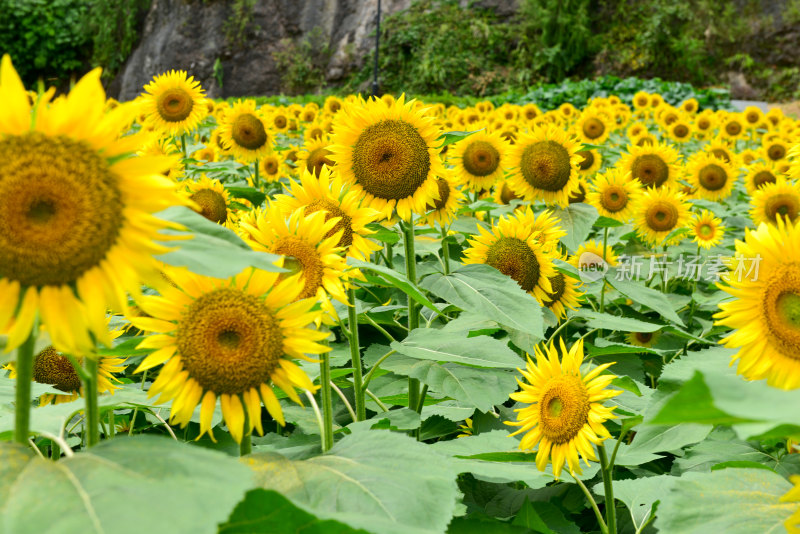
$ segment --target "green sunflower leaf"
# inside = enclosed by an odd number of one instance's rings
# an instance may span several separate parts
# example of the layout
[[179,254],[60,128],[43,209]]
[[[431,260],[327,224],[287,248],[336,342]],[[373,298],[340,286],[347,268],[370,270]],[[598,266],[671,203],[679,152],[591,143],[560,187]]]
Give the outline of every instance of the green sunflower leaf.
[[442,144],[438,148],[440,149],[451,144],[458,142],[467,137],[484,129],[483,128],[478,130],[472,131],[453,131],[445,132],[436,139],[442,141]]
[[415,329],[401,342],[393,342],[390,347],[401,354],[417,359],[459,363],[477,367],[515,369],[524,365],[524,361],[502,341],[483,335],[468,338],[468,332],[446,332],[434,329]]

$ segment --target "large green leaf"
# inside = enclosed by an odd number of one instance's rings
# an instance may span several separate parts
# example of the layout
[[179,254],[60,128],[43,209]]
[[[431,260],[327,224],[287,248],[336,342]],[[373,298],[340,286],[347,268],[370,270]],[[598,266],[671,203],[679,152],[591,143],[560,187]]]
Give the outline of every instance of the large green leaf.
[[730,468],[708,473],[687,473],[675,481],[671,489],[662,496],[655,524],[660,534],[705,534],[712,532],[731,534],[777,533],[784,532],[783,524],[789,516],[797,510],[797,502],[779,502],[780,498],[792,488],[791,484],[782,477],[769,470],[761,469],[737,469]]
[[516,374],[502,369],[479,369],[456,364],[442,364],[432,361],[420,361],[411,368],[408,376],[419,380],[423,383],[428,385],[431,391],[471,405],[483,412],[491,410],[493,406],[501,404],[507,400],[510,393],[516,390]]
[[[252,473],[243,465],[226,455],[162,438],[139,436],[132,438],[120,438],[103,442],[89,450],[55,462],[36,458],[27,463],[24,469],[12,476],[14,487],[8,498],[0,502],[0,531],[5,534],[52,533],[59,534],[169,532],[216,533],[216,524],[227,519],[231,511],[253,484]],[[0,483],[0,489],[10,481],[4,478]]]
[[398,288],[411,298],[440,315],[441,311],[404,275],[387,267],[370,263],[360,261],[349,258],[348,264],[359,269],[373,272],[392,286]]
[[386,431],[374,430],[346,436],[325,454],[311,459],[293,461],[274,453],[257,453],[248,457],[248,462],[255,472],[259,486],[280,492],[296,505],[323,519],[333,519],[355,527],[382,534],[428,534],[444,532],[455,508],[458,492],[455,480],[456,471],[448,458],[437,453],[429,447],[406,436]]
[[621,293],[635,302],[643,305],[659,313],[664,317],[682,326],[685,325],[673,308],[671,304],[664,294],[649,288],[640,283],[636,283],[625,280],[619,280],[612,276],[607,277],[607,282]]
[[164,235],[179,239],[170,239],[162,241],[163,245],[177,248],[156,258],[169,265],[186,267],[193,272],[203,275],[219,278],[228,278],[239,273],[248,267],[255,267],[267,271],[284,271],[274,264],[278,256],[262,252],[254,251],[232,231],[207,219],[188,208],[180,206],[174,206],[155,214],[159,218],[182,225],[187,231],[167,229],[160,232]]
[[585,319],[590,328],[594,328],[625,332],[653,332],[662,328],[662,325],[652,323],[626,317],[615,316],[607,313],[601,313],[586,309],[580,309],[576,315]]
[[368,534],[363,529],[356,530],[342,523],[332,520],[321,520],[310,514],[300,509],[283,496],[275,491],[258,489],[248,492],[244,500],[236,507],[228,521],[219,528],[219,534]]
[[[625,480],[615,480],[613,484],[613,491],[615,499],[622,501],[628,508],[633,524],[637,531],[649,520],[654,513],[659,501],[674,485],[678,478],[666,475],[661,475]],[[604,485],[600,483],[592,488],[597,495],[605,496]]]
[[524,361],[503,342],[488,336],[467,337],[468,332],[454,332],[431,329],[415,329],[401,342],[393,342],[390,347],[399,353],[413,358],[443,362],[455,362],[477,367],[500,368],[514,369],[523,365]]
[[543,337],[543,324],[541,307],[533,296],[522,290],[516,282],[490,266],[481,264],[464,265],[449,275],[436,273],[427,277],[421,282],[421,286],[448,302],[464,310],[482,315],[509,329],[528,333],[540,339]]
[[561,238],[561,242],[565,245],[570,252],[575,252],[585,241],[599,215],[596,208],[588,204],[582,203],[574,203],[565,208],[553,208],[554,215],[560,220],[560,225],[568,234]]

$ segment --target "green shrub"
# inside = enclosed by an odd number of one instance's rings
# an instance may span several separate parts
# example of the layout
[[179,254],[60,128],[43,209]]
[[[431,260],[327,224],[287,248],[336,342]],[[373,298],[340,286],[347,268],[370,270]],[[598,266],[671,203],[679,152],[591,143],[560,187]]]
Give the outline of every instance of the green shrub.
[[296,94],[321,91],[325,84],[325,69],[332,53],[328,42],[321,28],[316,27],[299,41],[284,38],[280,43],[280,49],[272,54],[279,71],[283,72],[282,77],[283,90],[291,94]]
[[112,77],[119,69],[130,54],[139,39],[139,25],[143,16],[150,7],[151,0],[94,0],[91,4],[88,22],[89,31],[92,36],[93,47],[91,61],[92,66],[102,66],[104,70],[104,77]]

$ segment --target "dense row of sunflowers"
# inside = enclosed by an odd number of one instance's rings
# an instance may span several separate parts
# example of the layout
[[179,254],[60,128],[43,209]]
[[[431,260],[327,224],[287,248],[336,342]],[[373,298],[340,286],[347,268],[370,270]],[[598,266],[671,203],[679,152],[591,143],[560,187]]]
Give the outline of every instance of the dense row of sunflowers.
[[[369,289],[363,261],[400,270],[413,286],[417,281],[415,244],[438,239],[441,270],[446,276],[458,264],[487,264],[512,279],[542,306],[553,332],[562,332],[574,310],[587,306],[603,312],[608,287],[587,291],[586,269],[620,267],[623,255],[668,253],[679,246],[723,254],[727,266],[738,258],[760,258],[757,280],[723,276],[720,285],[731,298],[720,304],[715,328],[732,330],[720,342],[734,349],[739,374],[784,390],[800,388],[800,187],[800,154],[792,153],[799,123],[775,110],[701,111],[693,99],[672,107],[658,95],[638,93],[629,106],[615,97],[595,98],[582,110],[567,104],[545,113],[534,104],[493,106],[487,101],[465,109],[396,98],[328,97],[322,105],[257,106],[250,98],[230,104],[207,99],[198,83],[179,71],[156,77],[135,102],[122,104],[106,98],[95,70],[64,96],[26,91],[6,56],[0,76],[0,246],[0,330],[17,359],[7,367],[25,397],[24,381],[51,384],[63,393],[41,396],[39,405],[87,397],[88,445],[97,443],[100,433],[89,397],[113,392],[127,364],[124,358],[97,356],[98,348],[113,347],[119,335],[139,337],[138,348],[148,350],[134,372],[149,373],[149,394],[170,405],[170,423],[186,427],[199,411],[199,434],[214,437],[214,412],[219,404],[225,428],[247,454],[252,432],[263,434],[266,420],[285,426],[284,401],[321,400],[323,451],[332,446],[329,344],[333,332],[350,342],[353,369],[354,420],[365,419],[365,391],[357,324],[356,290]],[[615,417],[612,365],[585,362],[584,337],[551,336],[528,356],[517,391],[506,392],[515,401],[520,449],[536,452],[537,468],[581,474],[580,458],[603,463],[603,478],[612,478],[603,442],[611,436],[605,424]],[[185,206],[236,234],[255,251],[274,255],[274,271],[251,268],[227,279],[214,278],[157,260],[182,242],[163,233],[180,227],[156,216],[170,206]],[[559,214],[581,202],[597,210],[602,231],[570,253],[560,241],[571,230]],[[748,203],[751,229],[725,228],[717,213]],[[408,408],[421,411],[427,386],[409,378]],[[419,304],[409,296],[405,329],[412,333],[420,324]],[[374,236],[387,231],[401,234],[404,247],[400,254]],[[632,225],[628,244],[609,242],[609,229]],[[659,334],[633,333],[625,338],[633,345],[651,347]],[[27,444],[28,430],[25,417],[18,418],[15,439]],[[602,531],[614,529],[614,518],[597,514]],[[789,531],[799,528],[800,510],[785,521]],[[320,379],[312,380],[306,370],[321,360]],[[34,345],[45,334],[51,345],[34,355]],[[463,436],[472,435],[471,420],[466,419]],[[797,487],[785,499],[798,501]]]

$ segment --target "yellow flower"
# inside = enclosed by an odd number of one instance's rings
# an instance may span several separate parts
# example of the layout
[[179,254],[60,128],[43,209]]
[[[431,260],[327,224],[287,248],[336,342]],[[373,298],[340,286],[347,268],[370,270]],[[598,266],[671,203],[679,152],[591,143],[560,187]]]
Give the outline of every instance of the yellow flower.
[[646,144],[642,146],[629,145],[627,154],[623,154],[618,165],[625,172],[630,172],[632,177],[646,187],[654,187],[658,188],[671,185],[678,179],[680,171],[679,156],[675,149],[669,145],[661,143],[651,144]]
[[655,246],[676,244],[682,239],[682,235],[676,236],[665,242],[666,238],[675,230],[685,226],[689,215],[689,210],[682,193],[666,188],[659,189],[649,189],[644,192],[636,214],[635,223],[637,233],[642,240],[651,245]]
[[622,392],[606,389],[616,375],[603,373],[612,363],[603,364],[583,374],[580,368],[584,358],[583,341],[579,340],[568,351],[563,340],[559,339],[560,351],[553,342],[542,349],[535,347],[536,364],[528,356],[526,370],[519,369],[526,382],[519,382],[522,391],[510,394],[511,399],[529,405],[516,409],[517,421],[505,424],[522,427],[512,435],[524,433],[519,445],[521,450],[529,450],[538,444],[536,463],[538,470],[543,471],[551,460],[554,477],[559,478],[565,462],[572,473],[581,474],[579,454],[585,462],[589,466],[589,460],[597,461],[593,445],[599,445],[611,436],[603,424],[608,420],[616,417],[613,413],[614,407],[606,407],[601,403]]
[[[800,476],[796,475],[791,475],[790,480],[794,485],[794,487],[781,497],[780,502],[791,502],[793,503],[800,502]],[[794,513],[784,522],[784,526],[789,534],[800,534],[800,506],[798,506]]]
[[751,195],[757,190],[767,184],[776,183],[779,178],[786,179],[778,171],[774,164],[770,162],[762,162],[750,165],[745,176],[745,186],[747,190]]
[[693,186],[698,197],[715,201],[722,200],[730,196],[737,178],[737,171],[732,165],[721,158],[709,153],[699,152],[691,157],[686,168],[688,182]]
[[707,249],[717,245],[721,242],[725,229],[722,225],[722,221],[707,210],[704,210],[700,213],[695,213],[692,217],[689,223],[693,237],[693,241],[697,243],[700,247]]
[[601,145],[608,139],[611,131],[611,125],[607,118],[588,107],[580,116],[574,126],[575,131],[580,139],[585,143]]
[[189,194],[189,198],[196,206],[195,210],[208,220],[232,228],[236,225],[237,219],[235,212],[231,209],[229,195],[222,183],[217,180],[202,175],[198,181],[187,180],[182,183],[186,186]]
[[774,183],[766,183],[752,194],[750,216],[756,226],[762,223],[775,224],[779,220],[795,221],[800,213],[800,185],[781,179]]
[[429,210],[423,217],[423,222],[433,226],[435,221],[444,227],[452,221],[459,206],[464,201],[465,196],[458,188],[449,174],[444,177],[437,177],[438,195],[440,197],[427,206]]
[[577,153],[581,156],[581,161],[579,164],[579,173],[583,176],[591,176],[602,166],[602,157],[597,149],[592,149],[590,150],[582,150]]
[[186,71],[173,71],[157,76],[148,84],[144,86],[145,91],[142,95],[142,111],[146,116],[146,125],[165,133],[175,136],[190,132],[198,127],[201,122],[208,114],[207,100],[199,82],[188,76]]
[[640,182],[631,179],[630,173],[624,174],[617,169],[612,169],[605,173],[597,175],[586,198],[586,202],[596,207],[600,215],[614,219],[624,223],[630,220],[642,194],[642,188]]
[[617,266],[619,260],[609,245],[603,251],[603,244],[594,240],[590,240],[580,245],[576,251],[570,262],[574,266],[580,270],[589,267],[602,267],[599,262],[604,262],[611,267]]
[[226,113],[225,121],[220,127],[220,134],[222,141],[236,158],[244,162],[252,162],[263,157],[272,152],[271,144],[272,140],[260,111],[256,110],[254,100],[237,101]]
[[151,215],[175,204],[184,204],[173,183],[161,174],[176,162],[174,158],[159,156],[127,157],[140,147],[145,137],[137,134],[120,137],[120,129],[127,126],[133,109],[123,104],[106,114],[99,69],[91,72],[78,82],[69,94],[55,102],[39,101],[34,121],[27,94],[7,55],[0,65],[0,191],[0,330],[9,335],[6,351],[15,349],[29,336],[38,315],[58,350],[80,355],[94,349],[96,340],[108,346],[112,343],[105,322],[107,309],[125,310],[127,306],[126,290],[138,297],[142,283],[158,283],[160,275],[152,255],[166,253],[169,249],[156,243],[159,230],[169,225]]
[[448,152],[448,162],[454,166],[455,175],[459,183],[472,191],[488,190],[502,177],[506,166],[508,145],[502,136],[501,132],[487,133],[483,131],[479,131],[454,144]]
[[325,139],[318,139],[318,140],[307,142],[302,151],[298,152],[297,157],[297,164],[302,174],[305,169],[319,177],[322,168],[329,168],[333,166],[332,153],[330,149],[330,142]]
[[577,309],[580,305],[579,299],[583,293],[579,290],[581,283],[577,280],[560,272],[556,272],[554,276],[549,279],[552,289],[546,296],[544,306],[550,309],[555,315],[559,322],[566,317],[567,309]]

